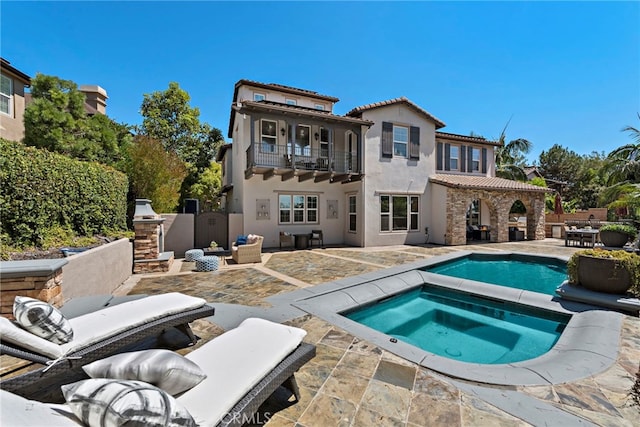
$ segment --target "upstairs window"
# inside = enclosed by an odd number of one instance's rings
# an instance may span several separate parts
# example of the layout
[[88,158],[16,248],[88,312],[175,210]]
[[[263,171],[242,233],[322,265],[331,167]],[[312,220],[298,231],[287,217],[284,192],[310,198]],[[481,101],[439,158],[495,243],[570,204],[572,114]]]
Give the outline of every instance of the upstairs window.
[[325,109],[324,105],[320,104],[315,104],[314,108],[317,110],[324,111]]
[[452,146],[450,147],[449,156],[449,166],[450,170],[458,170],[459,168],[459,155],[460,155],[458,146]]
[[8,77],[0,74],[0,113],[8,115],[12,115],[13,84],[12,80]]
[[294,99],[286,98],[285,101],[286,104],[289,105],[293,105],[293,106],[297,105],[297,101]]
[[386,122],[382,122],[382,136],[381,140],[382,156],[387,158],[396,157],[418,160],[420,156],[420,127],[396,125]]
[[323,157],[329,157],[329,130],[326,128],[320,128],[320,156]]
[[407,157],[407,148],[409,137],[409,131],[407,127],[393,125],[393,152],[394,156]]
[[266,120],[262,119],[261,122],[261,151],[267,153],[272,153],[276,152],[277,138],[277,121]]
[[262,101],[266,99],[266,98],[265,94],[261,93],[254,93],[254,101]]
[[472,148],[472,154],[471,171],[474,172],[479,172],[480,170],[480,166],[481,160],[480,162],[481,156],[481,150],[478,148],[473,147],[475,148]]

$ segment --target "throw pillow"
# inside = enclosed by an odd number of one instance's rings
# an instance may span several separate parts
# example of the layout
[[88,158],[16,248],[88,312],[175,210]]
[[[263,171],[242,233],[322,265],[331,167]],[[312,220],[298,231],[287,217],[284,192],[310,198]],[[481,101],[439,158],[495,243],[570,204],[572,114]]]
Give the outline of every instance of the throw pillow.
[[258,239],[258,235],[249,234],[247,237],[246,245],[247,244],[252,244],[257,243]]
[[312,233],[312,238],[315,239],[319,239],[320,237],[319,233]]
[[83,366],[83,370],[92,378],[106,378],[126,380],[137,380],[149,383],[161,389],[174,396],[192,388],[206,378],[205,374],[196,363],[172,351],[161,349],[154,349],[118,354]]
[[61,312],[51,305],[45,302],[30,297],[16,296],[14,302],[13,309],[13,313],[17,323],[23,328],[36,335],[57,344],[64,344],[70,342],[73,337],[73,331],[70,324]]
[[93,427],[118,427],[123,425],[166,426],[196,426],[195,422],[187,410],[169,394],[152,385],[139,381],[128,381],[109,379],[89,379],[62,386],[62,392],[68,405],[76,416],[86,425]]
[[236,244],[237,246],[244,245],[247,243],[247,236],[243,235],[238,235],[238,237],[236,239]]

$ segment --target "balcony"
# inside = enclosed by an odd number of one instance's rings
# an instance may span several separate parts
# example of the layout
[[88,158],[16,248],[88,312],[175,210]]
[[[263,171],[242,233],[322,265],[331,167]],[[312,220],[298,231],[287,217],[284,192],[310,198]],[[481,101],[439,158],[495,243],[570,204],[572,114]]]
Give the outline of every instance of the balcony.
[[257,174],[262,175],[264,180],[280,175],[282,181],[297,178],[299,182],[313,179],[316,182],[328,181],[332,182],[350,182],[360,180],[361,176],[359,169],[357,156],[351,153],[319,148],[301,147],[297,146],[293,149],[286,145],[279,145],[255,143],[250,146],[246,152],[247,167],[245,171],[245,178],[249,178]]

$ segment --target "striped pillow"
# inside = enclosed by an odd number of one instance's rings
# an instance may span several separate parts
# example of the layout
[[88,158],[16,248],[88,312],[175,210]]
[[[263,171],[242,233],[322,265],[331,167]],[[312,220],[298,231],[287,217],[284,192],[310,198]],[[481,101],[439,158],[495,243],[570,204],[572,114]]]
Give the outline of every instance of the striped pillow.
[[33,334],[57,344],[64,344],[70,342],[73,337],[73,331],[70,324],[61,312],[51,305],[47,303],[33,298],[21,296],[16,296],[14,302],[13,309],[13,313],[17,323],[22,327]]
[[154,386],[140,381],[130,381],[107,379],[89,379],[66,385],[61,387],[65,399],[72,412],[86,425],[93,427],[118,427],[124,425],[132,425],[165,427],[197,426],[195,422],[187,410],[170,395]]
[[196,363],[175,352],[162,349],[153,349],[133,352],[122,353],[93,362],[82,367],[90,378],[106,378],[126,380],[137,380],[149,383],[161,389],[174,396],[192,388],[206,378],[206,375]]

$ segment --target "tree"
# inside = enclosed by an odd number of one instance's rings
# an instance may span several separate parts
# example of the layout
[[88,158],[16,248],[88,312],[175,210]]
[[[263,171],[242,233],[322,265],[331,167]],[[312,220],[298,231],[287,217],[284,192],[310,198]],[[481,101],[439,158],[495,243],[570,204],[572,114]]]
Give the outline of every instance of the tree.
[[97,161],[113,166],[122,160],[124,147],[130,143],[132,138],[126,125],[117,124],[104,115],[98,114],[92,117],[87,116],[84,107],[85,95],[79,91],[76,84],[72,81],[38,73],[31,83],[32,102],[26,107],[24,115],[25,134],[24,143],[29,146],[35,146],[83,160]]
[[179,83],[171,82],[167,90],[145,94],[141,109],[143,121],[139,131],[143,134],[160,141],[166,150],[176,153],[186,164],[189,172],[182,185],[181,192],[181,199],[187,197],[192,186],[198,183],[201,175],[215,158],[218,149],[224,142],[223,136],[220,130],[200,121],[200,112],[198,108],[189,106],[190,97],[188,93],[179,87]]
[[[623,182],[629,182],[636,183],[640,182],[640,129],[630,126],[626,126],[621,130],[628,133],[635,143],[627,144],[614,150],[608,155],[606,169],[608,176],[607,183],[610,185]],[[640,119],[640,112],[637,117]]]
[[209,168],[205,169],[200,176],[198,181],[189,188],[189,197],[198,199],[204,202],[210,202],[212,208],[215,209],[219,208],[219,199],[218,195],[222,184],[221,169],[221,165],[214,161],[210,163]]
[[497,141],[501,144],[496,151],[496,176],[509,179],[525,181],[527,178],[523,168],[525,165],[525,156],[531,149],[532,143],[525,139],[520,138],[506,142],[506,132],[509,122],[505,126],[500,135]]
[[129,148],[129,162],[127,166],[127,174],[130,180],[131,189],[134,198],[147,198],[153,201],[154,209],[159,212],[175,212],[180,196],[179,190],[187,173],[186,165],[175,153],[166,151],[159,141],[145,136],[139,135],[134,138],[134,142]]

